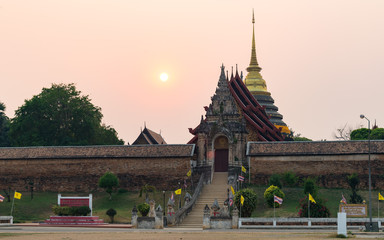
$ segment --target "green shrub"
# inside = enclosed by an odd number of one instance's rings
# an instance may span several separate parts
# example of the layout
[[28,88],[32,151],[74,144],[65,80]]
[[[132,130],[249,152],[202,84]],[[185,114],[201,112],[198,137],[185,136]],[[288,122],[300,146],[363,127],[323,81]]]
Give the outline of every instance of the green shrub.
[[298,181],[298,177],[293,172],[289,171],[284,173],[283,173],[282,177],[284,184],[291,187],[296,186]]
[[76,207],[62,206],[54,205],[52,208],[54,214],[60,216],[87,216],[91,211],[91,209],[87,206]]
[[119,194],[126,193],[128,192],[128,190],[123,188],[119,188],[118,191]]
[[303,191],[305,195],[308,195],[309,192],[312,196],[312,197],[316,198],[318,189],[315,179],[308,177],[304,182],[304,187]]
[[[330,217],[330,212],[321,199],[315,199],[316,201],[316,203],[310,202],[310,217],[313,218],[325,218]],[[306,198],[300,199],[300,208],[298,213],[299,217],[308,217],[308,196],[304,197]]]
[[347,179],[348,183],[351,188],[352,192],[352,193],[350,196],[350,203],[356,204],[358,203],[362,203],[363,201],[362,197],[358,194],[357,193],[357,186],[359,185],[360,181],[360,180],[357,174],[355,173],[352,174],[347,177]]
[[147,216],[149,212],[150,208],[150,205],[146,203],[141,203],[143,204],[140,204],[137,206],[138,210],[143,217]]
[[108,215],[110,218],[112,224],[114,221],[114,217],[117,213],[116,210],[115,210],[112,208],[111,208],[107,210],[106,215]]
[[[257,203],[257,196],[255,192],[252,189],[246,188],[236,192],[234,200],[234,203],[239,210],[241,209],[241,217],[250,217],[253,211],[256,207]],[[245,197],[244,198],[244,204],[243,204],[240,209],[241,201],[241,196]]]
[[279,187],[281,190],[282,186],[281,181],[281,176],[278,174],[273,174],[269,179],[269,185],[273,185]]
[[264,198],[269,207],[273,207],[273,206],[277,208],[281,205],[275,202],[274,201],[274,195],[284,199],[285,198],[285,194],[281,191],[279,187],[272,185],[269,188],[268,187],[264,193]]

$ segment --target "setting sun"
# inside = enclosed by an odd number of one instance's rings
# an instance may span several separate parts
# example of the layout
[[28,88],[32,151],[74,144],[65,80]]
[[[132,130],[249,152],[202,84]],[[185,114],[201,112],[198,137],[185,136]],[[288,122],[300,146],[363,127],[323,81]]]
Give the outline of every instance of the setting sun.
[[168,74],[166,73],[162,73],[160,76],[161,81],[165,82],[166,81],[168,80]]

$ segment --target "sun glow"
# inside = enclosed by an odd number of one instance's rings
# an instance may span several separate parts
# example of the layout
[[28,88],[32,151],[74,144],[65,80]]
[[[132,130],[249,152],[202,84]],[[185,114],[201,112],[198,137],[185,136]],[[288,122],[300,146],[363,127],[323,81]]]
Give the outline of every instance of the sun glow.
[[168,74],[166,73],[162,73],[160,76],[161,81],[165,82],[166,81],[168,80]]

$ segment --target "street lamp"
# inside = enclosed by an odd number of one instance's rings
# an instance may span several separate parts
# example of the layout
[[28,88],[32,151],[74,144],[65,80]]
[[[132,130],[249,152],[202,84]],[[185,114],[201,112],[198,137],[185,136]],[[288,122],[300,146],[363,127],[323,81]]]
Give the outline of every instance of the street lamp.
[[370,140],[370,134],[371,136],[370,129],[370,120],[362,114],[361,113],[360,118],[363,119],[365,118],[368,122],[368,128],[369,132],[368,139],[368,159],[369,177],[369,216],[370,220],[369,231],[373,231],[372,214],[372,203],[371,186],[371,168],[370,157],[371,153]]
[[163,215],[165,218],[165,191],[163,191]]

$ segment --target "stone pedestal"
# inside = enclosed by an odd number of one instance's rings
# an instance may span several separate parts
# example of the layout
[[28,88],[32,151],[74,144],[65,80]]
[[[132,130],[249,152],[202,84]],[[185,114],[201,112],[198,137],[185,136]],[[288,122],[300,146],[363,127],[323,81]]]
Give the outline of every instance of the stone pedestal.
[[209,229],[211,228],[210,223],[210,209],[207,204],[204,209],[203,222],[203,229]]
[[162,229],[164,228],[163,215],[163,211],[161,207],[159,209],[159,206],[156,210],[155,225],[155,229]]
[[232,229],[236,229],[238,228],[239,220],[239,210],[235,207],[232,211]]
[[131,220],[132,229],[133,228],[137,228],[138,226],[137,217],[138,219],[137,213],[137,209],[135,205],[132,211]]
[[340,235],[345,235],[343,236],[347,237],[347,222],[346,213],[344,212],[338,212],[337,223],[337,234]]
[[155,217],[138,217],[137,220],[137,228],[140,229],[155,229]]

